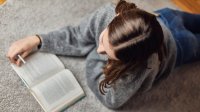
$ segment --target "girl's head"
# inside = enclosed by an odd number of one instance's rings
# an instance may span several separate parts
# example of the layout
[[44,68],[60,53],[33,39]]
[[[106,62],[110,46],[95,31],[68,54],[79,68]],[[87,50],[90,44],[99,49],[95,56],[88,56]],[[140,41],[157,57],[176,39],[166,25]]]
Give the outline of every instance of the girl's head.
[[99,87],[102,94],[104,94],[104,87],[113,83],[120,77],[122,77],[127,72],[131,70],[134,70],[135,67],[140,65],[147,61],[148,57],[152,54],[157,52],[159,56],[159,60],[162,61],[163,55],[163,47],[163,33],[160,25],[156,19],[156,16],[141,9],[137,8],[135,4],[133,3],[129,3],[123,0],[120,0],[117,5],[115,10],[116,14],[114,18],[110,23],[106,29],[101,33],[99,40],[99,46],[97,50],[98,53],[105,54],[109,57],[108,62],[104,68],[105,79],[101,81]]

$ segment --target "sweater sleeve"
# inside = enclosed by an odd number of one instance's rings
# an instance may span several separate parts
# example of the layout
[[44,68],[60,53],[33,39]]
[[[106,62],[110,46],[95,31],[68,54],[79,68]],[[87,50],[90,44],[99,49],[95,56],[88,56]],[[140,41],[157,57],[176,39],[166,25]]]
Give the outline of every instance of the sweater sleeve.
[[101,21],[100,19],[102,18],[101,15],[103,16],[107,16],[105,15],[99,14],[103,12],[101,11],[107,6],[102,6],[104,7],[101,7],[88,16],[87,16],[83,19],[82,20],[78,26],[67,26],[62,28],[58,30],[52,31],[46,34],[38,34],[41,40],[41,47],[37,50],[41,51],[48,52],[61,55],[76,56],[83,56],[87,54],[96,46],[95,39],[96,37],[102,29],[99,29],[99,25]]

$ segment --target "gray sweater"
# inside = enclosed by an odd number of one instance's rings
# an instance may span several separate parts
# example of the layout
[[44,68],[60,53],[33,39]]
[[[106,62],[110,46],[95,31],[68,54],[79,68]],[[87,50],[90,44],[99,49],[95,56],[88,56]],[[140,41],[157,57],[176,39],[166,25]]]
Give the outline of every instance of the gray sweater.
[[[151,55],[145,64],[148,64],[148,68],[152,68],[153,69],[148,69],[143,66],[138,67],[135,71],[131,71],[126,73],[126,77],[118,79],[113,87],[106,89],[106,94],[104,95],[101,94],[98,88],[99,87],[99,83],[104,77],[102,70],[102,67],[105,65],[108,58],[103,55],[97,53],[98,42],[100,33],[103,31],[115,16],[115,4],[109,3],[100,8],[95,11],[89,16],[85,17],[78,26],[67,26],[55,31],[50,32],[47,34],[38,34],[41,38],[42,43],[41,47],[38,51],[53,53],[58,55],[73,56],[87,56],[86,61],[86,75],[87,83],[89,87],[95,95],[101,102],[105,106],[112,109],[116,109],[120,107],[128,101],[135,93],[140,92],[144,92],[150,90],[156,79],[161,76],[170,74],[170,73],[174,67],[176,59],[176,47],[175,42],[170,32],[166,26],[162,22],[158,17],[158,20],[161,25],[164,32],[164,38],[165,36],[164,42],[166,46],[169,53],[166,57],[162,63],[158,59],[158,55],[155,53]],[[159,69],[159,64],[160,62],[162,65]]]

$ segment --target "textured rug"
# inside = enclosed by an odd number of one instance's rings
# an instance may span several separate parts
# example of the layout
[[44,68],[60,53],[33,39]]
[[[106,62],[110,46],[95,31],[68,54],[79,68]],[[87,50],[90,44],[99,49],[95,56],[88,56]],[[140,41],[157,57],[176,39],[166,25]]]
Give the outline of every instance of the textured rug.
[[[45,33],[62,27],[68,25],[77,25],[81,20],[83,16],[89,15],[92,11],[101,6],[109,2],[109,0],[8,0],[7,4],[0,7],[0,112],[43,112],[42,108],[39,105],[33,97],[17,75],[12,69],[8,60],[5,56],[8,49],[11,43],[16,40],[24,37],[30,35],[37,33]],[[146,93],[132,98],[129,103],[125,106],[123,111],[130,112],[199,112],[200,108],[200,62],[194,62],[196,63],[187,64],[175,69],[171,75],[165,80],[160,83],[160,85],[153,87],[152,90]],[[70,107],[64,111],[68,112],[113,112],[113,110],[109,110],[100,103],[87,86],[85,76],[85,57],[80,58],[59,56],[61,60],[65,65],[65,67],[70,69],[74,74],[80,83],[86,93],[86,97]],[[151,11],[165,7],[177,8],[168,0],[132,0],[140,7]]]

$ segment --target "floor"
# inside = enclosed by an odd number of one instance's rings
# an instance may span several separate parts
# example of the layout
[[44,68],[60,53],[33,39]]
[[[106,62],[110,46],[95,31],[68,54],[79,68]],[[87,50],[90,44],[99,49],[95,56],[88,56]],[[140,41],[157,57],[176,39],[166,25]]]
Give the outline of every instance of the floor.
[[[11,43],[16,40],[24,37],[28,35],[33,35],[36,33],[45,33],[62,27],[68,25],[77,25],[81,20],[83,16],[88,16],[93,10],[111,1],[107,0],[56,0],[52,1],[48,0],[7,0],[7,2],[4,6],[0,6],[0,112],[43,112],[40,106],[29,92],[15,72],[12,70],[9,62],[5,55]],[[200,62],[194,62],[196,63],[187,64],[175,69],[171,75],[159,85],[152,88],[152,90],[144,94],[139,95],[130,100],[130,102],[124,108],[123,112],[199,112],[200,108]],[[74,74],[80,83],[86,93],[86,97],[69,108],[64,111],[66,112],[115,112],[112,110],[110,110],[103,106],[96,98],[87,86],[85,77],[85,58],[65,57],[58,56],[65,65],[65,67],[70,69]],[[148,11],[151,11],[165,7],[176,8],[174,9],[178,8],[168,0],[128,0],[133,1],[140,7]]]
[[183,0],[185,1],[181,0],[173,0],[174,3],[179,7],[185,11],[192,13],[200,14],[200,1],[198,0]]

